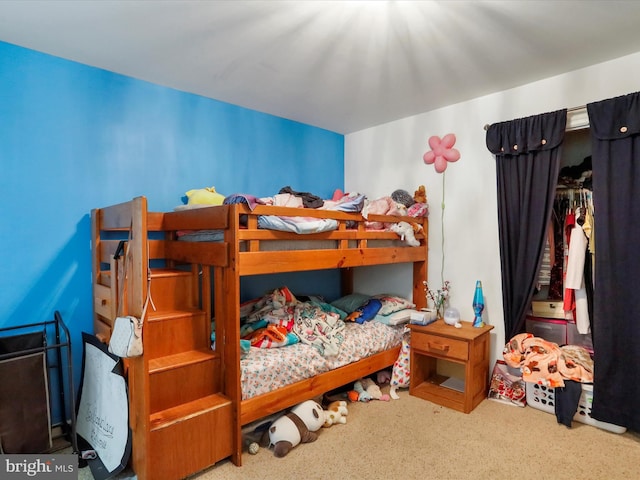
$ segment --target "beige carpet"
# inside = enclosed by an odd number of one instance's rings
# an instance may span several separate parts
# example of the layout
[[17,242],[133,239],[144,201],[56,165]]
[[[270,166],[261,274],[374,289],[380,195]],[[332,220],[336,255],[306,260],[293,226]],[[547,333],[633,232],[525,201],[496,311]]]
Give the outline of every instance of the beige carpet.
[[[632,432],[617,434],[575,422],[571,429],[557,423],[555,416],[529,406],[522,408],[485,400],[470,414],[463,414],[408,395],[408,391],[400,391],[400,401],[349,404],[348,424],[322,429],[317,442],[298,445],[285,458],[276,458],[271,450],[261,448],[256,455],[244,454],[242,468],[225,460],[191,478],[201,480],[285,480],[299,478],[310,480],[384,479],[475,480],[493,479],[580,480],[624,480],[640,478],[640,435]],[[89,468],[81,470],[80,479],[91,479]]]

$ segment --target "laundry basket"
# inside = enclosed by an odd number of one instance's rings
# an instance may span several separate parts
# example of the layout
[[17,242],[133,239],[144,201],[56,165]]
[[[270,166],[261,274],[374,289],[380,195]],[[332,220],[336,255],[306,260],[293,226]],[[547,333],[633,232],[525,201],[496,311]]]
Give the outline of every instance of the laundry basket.
[[[611,432],[620,434],[625,432],[627,428],[596,420],[590,416],[593,399],[593,385],[582,383],[582,393],[578,404],[578,408],[573,420],[600,428]],[[551,414],[555,414],[555,404],[554,389],[526,381],[526,397],[527,405]]]

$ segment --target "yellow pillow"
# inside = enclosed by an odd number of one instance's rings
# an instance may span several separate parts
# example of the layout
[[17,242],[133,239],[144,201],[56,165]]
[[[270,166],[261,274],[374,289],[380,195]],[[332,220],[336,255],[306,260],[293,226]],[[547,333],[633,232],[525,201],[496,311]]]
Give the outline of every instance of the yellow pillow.
[[207,187],[209,188],[197,189],[193,189],[186,192],[186,196],[188,197],[188,204],[191,205],[195,204],[208,205],[222,205],[224,200],[225,196],[221,194],[216,192],[215,187]]

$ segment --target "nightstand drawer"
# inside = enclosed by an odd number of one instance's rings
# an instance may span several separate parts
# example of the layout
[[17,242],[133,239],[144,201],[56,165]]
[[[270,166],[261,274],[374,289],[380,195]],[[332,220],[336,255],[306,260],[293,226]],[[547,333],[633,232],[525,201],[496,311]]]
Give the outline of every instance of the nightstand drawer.
[[468,360],[468,342],[461,340],[457,340],[440,336],[413,331],[411,338],[411,348],[435,355],[453,359]]

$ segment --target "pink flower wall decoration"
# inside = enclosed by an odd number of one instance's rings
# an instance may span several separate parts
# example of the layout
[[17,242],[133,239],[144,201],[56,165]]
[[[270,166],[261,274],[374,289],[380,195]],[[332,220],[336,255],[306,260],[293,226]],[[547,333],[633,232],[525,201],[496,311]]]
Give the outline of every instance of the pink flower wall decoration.
[[446,170],[448,162],[456,162],[460,157],[460,152],[456,149],[452,148],[456,140],[455,134],[450,133],[445,135],[442,139],[436,135],[429,138],[428,142],[431,149],[423,155],[424,162],[428,165],[435,164],[435,169],[437,173],[442,173]]

